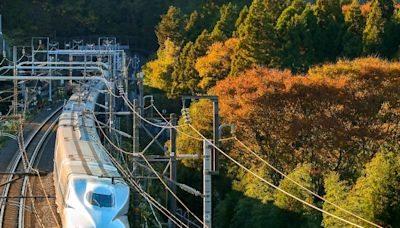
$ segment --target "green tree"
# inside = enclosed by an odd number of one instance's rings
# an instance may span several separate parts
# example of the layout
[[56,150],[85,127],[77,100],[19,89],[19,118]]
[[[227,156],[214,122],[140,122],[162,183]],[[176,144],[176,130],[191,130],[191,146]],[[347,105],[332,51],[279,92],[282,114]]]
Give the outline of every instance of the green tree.
[[[309,207],[279,191],[276,191],[275,196],[275,205],[283,209],[299,213],[303,213],[311,210]],[[294,180],[302,185],[308,189],[314,190],[315,188],[312,180],[311,173],[312,171],[311,164],[304,164],[296,167],[293,172],[289,173],[288,177]],[[279,187],[284,190],[291,193],[296,196],[308,202],[312,203],[313,199],[312,195],[293,183],[288,179],[285,178],[280,182]]]
[[336,59],[342,51],[342,39],[344,27],[344,20],[341,7],[339,1],[325,0],[317,0],[314,7],[314,13],[316,17],[317,21],[317,28],[316,33],[314,37],[315,53],[317,60],[321,62],[328,61],[332,61]]
[[384,56],[389,57],[393,54],[393,46],[395,37],[393,33],[393,25],[391,22],[394,10],[393,6],[393,2],[390,0],[373,0],[370,12],[368,16],[365,29],[363,33],[363,38],[364,52],[367,54],[380,54]]
[[263,65],[267,66],[271,64],[272,60],[275,55],[275,36],[272,19],[263,0],[254,0],[250,7],[248,15],[243,25],[238,32],[239,36],[239,42],[236,48],[233,60],[232,62],[231,75],[235,75],[242,71],[250,68],[256,65]]
[[301,71],[305,71],[307,68],[304,63],[305,57],[308,53],[309,47],[308,47],[311,42],[312,37],[310,35],[305,29],[306,27],[302,20],[301,16],[306,6],[305,0],[295,0],[290,6],[283,11],[276,24],[275,28],[277,33],[278,41],[277,43],[279,52],[278,57],[279,57],[278,64],[281,68],[286,69],[290,69],[296,72]]
[[[318,227],[319,220],[318,216],[313,209],[307,206],[293,198],[287,195],[280,191],[276,190],[274,204],[280,208],[283,209],[300,214],[304,217],[304,227]],[[312,178],[312,168],[311,164],[303,164],[298,166],[287,176],[290,178],[310,190],[315,191],[315,187]],[[284,190],[310,203],[313,203],[313,196],[290,181],[289,179],[285,178],[280,182],[279,187]]]
[[350,210],[356,214],[370,221],[385,225],[389,227],[398,225],[400,221],[400,217],[394,216],[400,212],[400,177],[398,173],[400,166],[400,160],[398,154],[398,147],[386,147],[379,151],[375,156],[366,166],[364,175],[359,178],[351,190],[347,199],[347,204],[350,205]]
[[200,17],[202,17],[198,12],[197,10],[196,10],[191,13],[187,22],[186,23],[185,29],[187,36],[188,40],[192,41],[193,40],[200,34],[203,28],[202,23],[203,18]]
[[362,53],[363,46],[362,45],[362,36],[365,25],[365,20],[362,14],[360,6],[358,0],[353,0],[351,7],[346,13],[345,18],[346,30],[345,34],[343,38],[343,52],[344,56],[352,58],[360,56]]
[[211,37],[215,40],[223,41],[232,36],[232,32],[234,31],[235,27],[235,21],[237,20],[239,12],[237,6],[231,3],[222,6],[220,10],[220,18],[218,22],[216,24],[212,32],[211,33]]
[[174,69],[172,75],[172,83],[171,90],[169,94],[169,96],[174,97],[175,95],[175,97],[180,94],[189,93],[189,89],[186,83],[186,77],[184,73],[186,66],[186,62],[189,57],[189,53],[191,50],[193,46],[193,42],[189,41],[183,48],[175,64],[174,65]]
[[173,91],[171,94],[175,96],[183,94],[193,94],[197,92],[206,92],[201,90],[198,86],[201,79],[198,72],[195,68],[195,65],[198,58],[205,55],[208,49],[212,42],[210,35],[205,29],[198,37],[194,43],[190,42],[185,46],[175,66],[174,71],[172,75],[174,83],[173,84]]
[[293,0],[264,0],[267,11],[268,12],[270,13],[273,20],[276,21],[277,19],[286,8],[290,5]]
[[[325,195],[324,197],[326,200],[346,209],[346,202],[348,194],[349,189],[350,189],[346,182],[340,180],[339,174],[335,172],[331,172],[325,177],[324,182]],[[323,213],[323,219],[322,223],[323,227],[345,227],[347,224],[337,219],[327,215]],[[323,207],[324,210],[343,218],[346,218],[348,215],[334,206],[328,203],[324,202]]]
[[156,30],[156,37],[157,35],[159,45],[161,49],[164,48],[165,40],[169,39],[174,43],[180,46],[183,40],[184,29],[183,16],[180,9],[173,6],[170,6],[166,14],[161,17],[161,22],[157,25]]
[[234,36],[232,37],[237,37],[239,36],[238,31],[243,29],[240,27],[243,26],[245,20],[246,20],[249,10],[248,6],[246,5],[245,5],[240,12],[238,17],[235,23],[235,30],[232,35]]

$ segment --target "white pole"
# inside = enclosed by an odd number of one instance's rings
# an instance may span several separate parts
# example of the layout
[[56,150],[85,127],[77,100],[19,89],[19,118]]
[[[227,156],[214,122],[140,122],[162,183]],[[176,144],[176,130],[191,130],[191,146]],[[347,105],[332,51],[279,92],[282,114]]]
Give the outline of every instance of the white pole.
[[203,196],[204,194],[203,203],[203,217],[204,227],[211,228],[212,226],[212,186],[211,165],[211,150],[212,148],[210,144],[207,140],[204,140],[203,143]]

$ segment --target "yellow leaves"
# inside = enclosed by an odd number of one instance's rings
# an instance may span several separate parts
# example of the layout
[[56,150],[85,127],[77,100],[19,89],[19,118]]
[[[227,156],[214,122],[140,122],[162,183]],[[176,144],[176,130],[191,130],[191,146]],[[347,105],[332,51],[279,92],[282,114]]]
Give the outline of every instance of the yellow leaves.
[[157,54],[157,59],[149,62],[143,67],[143,71],[145,75],[144,82],[147,85],[159,89],[167,91],[170,89],[172,78],[171,80],[171,75],[174,63],[175,63],[179,49],[173,42],[167,39],[164,44],[164,48],[159,50]]
[[214,85],[215,85],[216,81],[225,78],[229,73],[231,65],[231,59],[234,53],[234,49],[238,42],[238,39],[232,38],[224,42],[217,42],[211,45],[206,55],[197,59],[195,66],[196,69],[199,73],[200,77],[202,77],[202,81],[200,82],[199,87],[203,89],[209,88]]

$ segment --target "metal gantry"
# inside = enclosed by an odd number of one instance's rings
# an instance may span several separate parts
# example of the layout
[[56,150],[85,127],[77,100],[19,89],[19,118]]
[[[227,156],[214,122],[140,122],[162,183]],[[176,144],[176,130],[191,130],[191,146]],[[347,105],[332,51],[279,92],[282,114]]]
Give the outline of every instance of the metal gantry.
[[[158,156],[148,155],[148,161],[165,164],[165,170],[169,170],[168,185],[174,196],[178,186],[183,190],[200,197],[204,198],[204,221],[207,227],[211,228],[211,180],[209,176],[218,167],[213,164],[215,152],[204,156],[205,167],[208,171],[204,173],[204,179],[208,184],[202,193],[186,185],[176,182],[177,170],[177,159],[196,159],[196,156],[176,154],[176,129],[170,128],[170,146],[168,154],[162,142],[158,142],[163,130],[155,134],[144,122],[142,118],[146,116],[145,102],[147,98],[153,106],[153,99],[152,95],[144,96],[143,89],[143,74],[139,72],[139,60],[136,56],[129,60],[125,52],[117,42],[115,37],[99,37],[97,44],[90,43],[86,44],[81,40],[75,40],[61,44],[46,37],[33,37],[30,46],[17,46],[12,48],[13,52],[12,60],[9,65],[0,66],[0,81],[6,81],[13,82],[10,111],[12,109],[11,116],[0,116],[2,118],[20,117],[25,108],[38,99],[53,101],[58,88],[62,90],[64,96],[74,88],[76,92],[83,93],[82,82],[89,80],[103,80],[107,86],[102,92],[104,96],[104,104],[98,104],[99,110],[97,114],[104,117],[104,125],[111,140],[120,146],[122,137],[132,140],[132,154],[144,153],[153,144],[158,146],[162,155]],[[137,172],[138,164],[143,163],[143,159],[133,156],[129,161],[122,153],[118,156],[127,163],[138,177],[138,182],[142,183],[146,190],[147,183],[156,177],[146,168],[147,176]],[[170,192],[168,207],[171,212],[187,223],[194,227],[201,227],[198,223],[194,222],[189,212],[179,208],[175,199]],[[121,129],[119,117],[132,115],[132,133],[128,133]],[[139,145],[139,131],[151,138],[151,142],[147,145]],[[177,125],[177,116],[171,114],[169,123],[164,117],[160,123],[173,126]],[[133,110],[129,110],[126,100],[124,107],[117,102],[120,97],[125,95],[133,106]],[[214,129],[218,129],[218,112],[215,112]],[[218,110],[218,99],[213,98],[214,110]],[[218,143],[218,134],[214,134],[213,142]],[[132,75],[129,74],[128,66],[132,66]],[[173,227],[173,223],[169,221],[170,227]],[[150,111],[150,117],[154,112]]]

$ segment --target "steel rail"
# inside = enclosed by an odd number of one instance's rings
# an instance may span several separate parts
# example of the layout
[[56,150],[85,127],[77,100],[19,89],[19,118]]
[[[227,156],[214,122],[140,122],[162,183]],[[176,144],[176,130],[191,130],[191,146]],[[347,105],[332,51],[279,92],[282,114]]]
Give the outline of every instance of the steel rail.
[[[29,167],[32,167],[40,150],[42,149],[43,144],[50,134],[57,123],[58,117],[49,127],[44,134],[42,138],[41,138],[32,155],[29,162]],[[22,206],[19,209],[18,228],[25,228],[24,224],[25,212]],[[29,176],[25,176],[23,182],[22,190],[21,192],[21,196],[25,196],[27,191]],[[20,205],[25,205],[25,198],[21,198],[20,201]],[[43,191],[45,191],[44,188]]]
[[[45,119],[37,129],[33,132],[28,139],[25,144],[25,149],[28,147],[35,137],[40,131],[49,121],[51,119],[60,111],[62,110],[63,106],[62,106],[58,108]],[[1,207],[0,210],[0,228],[3,228],[4,218],[5,209],[6,205],[4,202],[6,199],[9,193],[11,182],[4,187],[2,194],[2,198],[0,199],[0,203]],[[8,172],[14,173],[16,170],[22,158],[22,152],[16,156],[12,163],[12,166],[9,168]],[[9,175],[6,181],[11,181],[13,177],[13,175]]]

